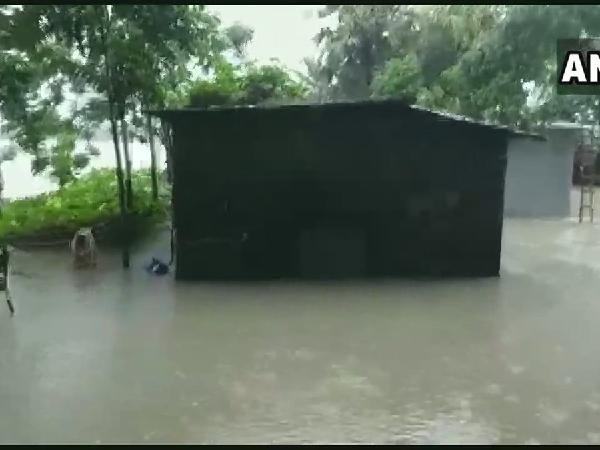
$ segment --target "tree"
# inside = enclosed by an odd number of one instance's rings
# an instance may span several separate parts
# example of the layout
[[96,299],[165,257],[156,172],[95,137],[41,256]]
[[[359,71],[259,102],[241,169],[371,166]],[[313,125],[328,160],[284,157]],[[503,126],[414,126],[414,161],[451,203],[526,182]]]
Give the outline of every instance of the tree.
[[[496,64],[505,66],[508,73],[521,73],[521,79],[533,85],[535,105],[533,115],[536,121],[545,121],[558,118],[568,120],[585,121],[590,120],[596,122],[600,119],[596,105],[599,99],[590,96],[560,96],[556,94],[556,55],[556,40],[565,37],[600,36],[600,7],[596,5],[555,5],[550,7],[539,5],[520,5],[509,8],[504,24],[493,37],[490,43],[505,42],[508,50],[513,53],[512,59],[507,52],[496,56]],[[527,40],[534,36],[539,42],[537,46]]]
[[[434,85],[438,94],[437,101],[445,104],[456,112],[506,124],[527,128],[558,118],[555,114],[559,113],[564,118],[571,120],[588,115],[579,108],[588,109],[589,99],[575,101],[557,96],[555,91],[556,39],[567,36],[574,37],[599,34],[600,9],[596,6],[563,5],[559,6],[537,5],[516,5],[491,8],[486,20],[488,28],[480,27],[481,31],[475,33],[477,21],[472,18],[481,17],[485,10],[479,10],[479,16],[470,9],[464,12],[474,26],[457,27],[455,34],[471,36],[471,44],[467,45],[454,66],[446,70]],[[429,101],[434,97],[429,91],[422,94],[422,99]],[[569,107],[574,107],[570,114],[566,112]]]
[[[87,87],[104,98],[115,149],[116,174],[123,229],[127,230],[127,210],[133,199],[131,184],[131,165],[127,149],[129,136],[128,123],[140,108],[141,103],[148,107],[161,102],[161,82],[164,77],[178,70],[186,70],[185,66],[195,57],[194,64],[207,65],[212,45],[218,47],[221,41],[216,35],[217,20],[205,12],[203,6],[169,5],[62,5],[39,6],[27,5],[22,8],[21,15],[28,18],[39,44],[55,43],[65,49],[68,56],[68,62],[63,69],[69,79]],[[127,247],[128,236],[124,237],[123,266],[129,266],[129,255]],[[124,175],[122,156],[125,163]]]
[[[538,125],[557,116],[574,119],[597,114],[596,99],[590,98],[569,99],[556,96],[555,89],[556,40],[561,37],[600,36],[600,7],[575,5],[550,6],[546,5],[441,5],[422,7],[335,5],[326,8],[322,15],[338,14],[338,24],[334,29],[324,28],[316,38],[321,45],[320,59],[307,63],[313,92],[319,88],[318,97],[360,99],[367,95],[400,97],[427,107],[446,110],[478,119],[526,128]],[[324,76],[327,81],[328,95],[323,95],[323,87],[318,83]]]
[[321,49],[318,61],[330,85],[332,97],[338,99],[357,99],[369,97],[371,84],[376,72],[392,55],[393,42],[402,42],[406,31],[412,28],[414,15],[411,8],[401,5],[329,5],[319,13],[321,18],[337,14],[338,22],[336,29],[323,28],[315,38]]
[[41,10],[33,6],[29,8],[3,8],[0,14],[4,30],[0,40],[0,77],[3,81],[0,96],[0,110],[5,122],[2,128],[16,145],[13,150],[17,149],[32,155],[31,170],[34,175],[40,174],[50,167],[50,176],[57,178],[60,189],[74,179],[76,174],[88,164],[92,155],[98,152],[89,144],[82,151],[76,152],[76,143],[89,125],[77,127],[72,117],[62,118],[58,112],[58,108],[64,101],[63,91],[68,81],[65,71],[69,69],[70,65],[66,50],[54,41],[41,39],[41,32],[35,28],[31,34],[23,33],[23,27],[36,20]]
[[302,99],[306,93],[306,88],[300,81],[294,80],[290,74],[280,66],[274,65],[267,65],[259,66],[251,64],[246,67],[246,72],[239,80],[239,85],[241,92],[240,102],[246,104],[280,103]]
[[72,126],[66,125],[57,137],[57,142],[51,149],[50,164],[52,168],[51,175],[57,178],[59,183],[59,187],[62,188],[68,183],[74,180],[77,172],[87,166],[89,160],[89,156],[83,153],[75,154],[75,146],[77,138],[77,134]]
[[[136,126],[138,138],[147,139],[150,144],[152,166],[155,167],[155,155],[152,149],[154,136],[158,136],[166,152],[168,181],[172,182],[171,163],[173,148],[172,131],[168,121],[162,121],[158,127],[153,126],[151,116],[145,121],[141,120],[142,111],[152,108],[157,109],[183,107],[187,99],[187,92],[193,77],[190,65],[195,69],[202,69],[202,73],[207,73],[223,59],[223,53],[231,49],[238,58],[243,58],[246,46],[253,36],[253,30],[238,22],[224,30],[219,29],[219,22],[216,17],[206,13],[202,7],[185,10],[183,28],[170,39],[177,42],[176,46],[170,45],[167,50],[173,51],[170,56],[170,64],[161,64],[154,67],[146,79],[153,81],[137,93],[138,114],[132,119]],[[152,169],[153,186],[157,186],[156,171]],[[155,200],[158,193],[154,187]],[[143,122],[144,133],[140,132]]]
[[259,66],[253,63],[238,66],[222,61],[217,65],[213,80],[201,79],[193,83],[189,90],[187,105],[194,107],[205,107],[213,105],[233,105],[248,104],[253,105],[276,102],[277,103],[293,101],[304,98],[307,93],[307,87],[300,81],[295,79],[283,68],[277,65],[265,65]]
[[307,74],[305,75],[301,73],[299,74],[300,78],[307,87],[308,91],[307,98],[320,103],[330,100],[329,78],[320,64],[319,61],[313,58],[305,58],[304,63],[306,68]]
[[414,104],[424,83],[422,70],[415,55],[411,54],[403,58],[395,58],[388,61],[381,71],[378,73],[373,81],[371,88],[374,97],[398,97],[410,104]]
[[239,22],[236,22],[225,30],[225,36],[228,41],[229,45],[235,52],[237,57],[244,57],[246,52],[247,45],[252,41],[254,34],[254,30],[251,28]]
[[[26,94],[38,85],[35,70],[30,62],[19,53],[7,51],[11,48],[11,36],[10,31],[13,20],[13,7],[5,6],[0,6],[0,131],[6,131],[5,121],[7,116],[20,113],[25,107],[27,103]],[[13,159],[16,154],[16,148],[6,146],[0,150],[0,200],[4,189],[4,179],[1,168],[2,162]]]

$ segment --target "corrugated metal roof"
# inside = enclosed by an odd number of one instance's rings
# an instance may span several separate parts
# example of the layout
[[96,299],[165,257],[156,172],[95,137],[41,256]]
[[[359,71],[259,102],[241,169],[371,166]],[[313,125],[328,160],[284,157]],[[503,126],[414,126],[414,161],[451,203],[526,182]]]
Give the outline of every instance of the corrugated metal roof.
[[424,111],[447,119],[459,122],[464,122],[476,125],[493,128],[494,129],[507,131],[509,134],[519,136],[528,137],[541,140],[547,140],[543,135],[536,133],[520,130],[507,126],[484,121],[479,121],[465,116],[443,111],[433,110],[416,105],[410,105],[412,109]]
[[540,134],[518,130],[514,128],[488,122],[475,120],[467,117],[447,112],[434,110],[415,105],[411,105],[401,100],[395,99],[381,99],[373,100],[369,100],[317,103],[299,103],[277,104],[251,105],[216,106],[173,109],[153,110],[146,111],[149,114],[168,119],[177,115],[195,113],[205,113],[223,111],[231,111],[242,110],[246,111],[257,110],[286,110],[310,108],[328,109],[360,108],[365,107],[370,108],[379,106],[382,107],[389,106],[417,111],[435,116],[440,120],[459,122],[506,132],[510,135],[533,138],[534,139],[545,140],[546,138]]
[[557,121],[549,124],[548,127],[550,129],[572,129],[576,130],[593,129],[593,125],[576,123],[576,122]]

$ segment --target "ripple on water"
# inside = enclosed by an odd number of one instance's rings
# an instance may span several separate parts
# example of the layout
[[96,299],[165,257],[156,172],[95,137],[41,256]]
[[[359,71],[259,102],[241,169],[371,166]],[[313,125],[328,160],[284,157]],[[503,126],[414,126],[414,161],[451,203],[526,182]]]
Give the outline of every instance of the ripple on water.
[[420,444],[433,444],[437,443],[450,444],[493,444],[498,442],[500,438],[500,434],[497,429],[485,423],[472,420],[467,421],[453,415],[443,414],[425,424],[421,430],[413,434],[411,441]]
[[500,395],[502,391],[500,385],[499,385],[495,383],[492,383],[485,386],[484,391],[486,394],[493,395]]

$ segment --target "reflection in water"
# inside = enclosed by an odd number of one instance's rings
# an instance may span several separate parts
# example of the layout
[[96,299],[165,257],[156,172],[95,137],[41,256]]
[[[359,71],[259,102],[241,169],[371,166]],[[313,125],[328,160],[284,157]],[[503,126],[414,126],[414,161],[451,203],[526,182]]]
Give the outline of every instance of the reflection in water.
[[509,220],[505,222],[501,279],[303,283],[299,281],[243,284],[175,283],[171,277],[152,277],[142,269],[149,256],[168,251],[168,238],[153,239],[139,250],[128,273],[119,268],[119,255],[101,251],[98,271],[74,275],[67,250],[16,253],[14,268],[36,276],[14,276],[13,290],[19,313],[13,320],[0,308],[0,442],[50,442],[355,443],[591,443],[600,441],[600,361],[592,356],[600,339],[598,293],[600,249],[596,244],[597,226],[558,222]]

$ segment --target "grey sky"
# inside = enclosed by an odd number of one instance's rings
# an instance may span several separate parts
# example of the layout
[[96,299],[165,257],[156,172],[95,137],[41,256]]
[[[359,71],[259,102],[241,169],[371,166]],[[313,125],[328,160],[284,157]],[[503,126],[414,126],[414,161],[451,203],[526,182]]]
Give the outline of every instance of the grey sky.
[[219,15],[225,27],[238,21],[254,29],[254,38],[247,50],[250,59],[255,59],[260,63],[268,63],[270,58],[276,57],[286,66],[294,70],[304,71],[304,66],[302,58],[316,55],[317,48],[312,39],[322,27],[330,21],[318,18],[317,11],[323,6],[313,5],[208,5],[209,10]]

